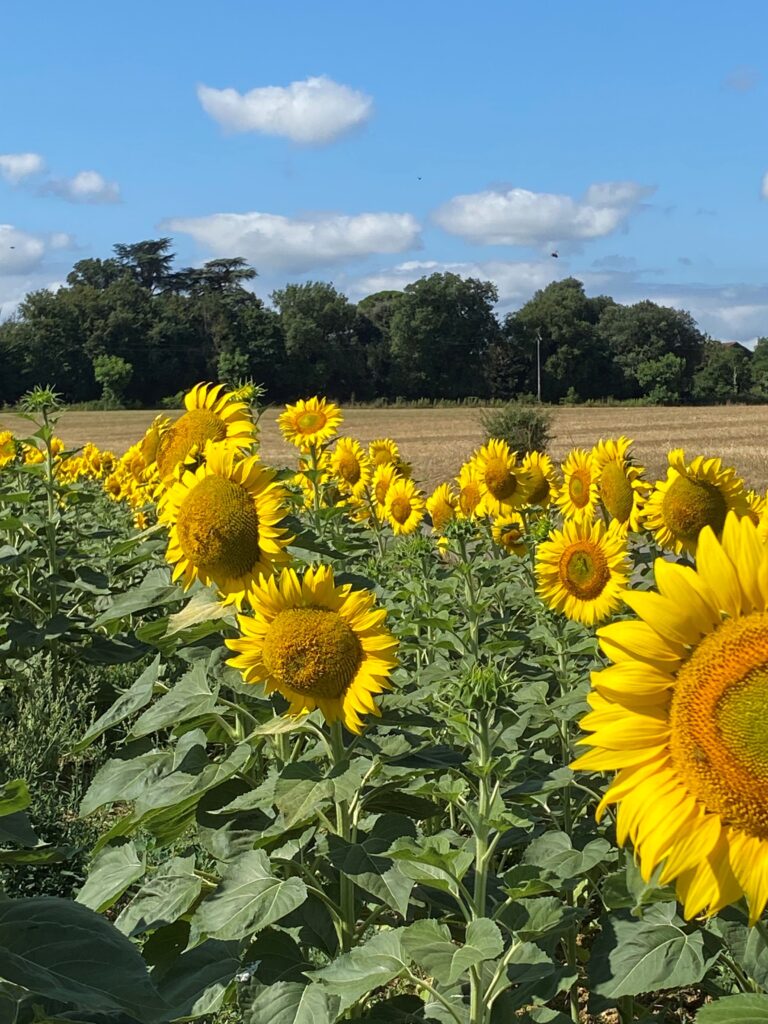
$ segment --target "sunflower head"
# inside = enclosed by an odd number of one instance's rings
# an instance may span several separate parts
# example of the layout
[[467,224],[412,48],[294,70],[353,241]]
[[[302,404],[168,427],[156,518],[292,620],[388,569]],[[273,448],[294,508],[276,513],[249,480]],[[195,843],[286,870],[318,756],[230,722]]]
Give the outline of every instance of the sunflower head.
[[507,442],[502,439],[490,439],[473,457],[476,473],[481,485],[485,510],[492,515],[499,515],[527,504],[530,495],[531,483],[525,471],[517,463],[517,455],[511,451]]
[[483,497],[483,487],[473,459],[463,464],[456,480],[458,487],[458,503],[457,514],[460,518],[471,519],[484,514]]
[[629,570],[625,540],[613,525],[607,530],[602,522],[591,523],[581,520],[566,520],[562,530],[554,530],[548,540],[539,545],[536,554],[537,589],[541,598],[550,608],[586,625],[592,625],[607,618],[620,608],[622,590],[628,578]]
[[443,534],[447,524],[456,517],[458,500],[449,483],[443,483],[436,488],[426,501],[426,507],[431,519],[433,533]]
[[395,464],[386,463],[376,467],[373,474],[371,485],[371,497],[377,517],[382,520],[386,518],[386,499],[390,487],[395,480],[402,479]]
[[362,714],[380,714],[373,696],[390,687],[389,676],[396,663],[396,640],[383,628],[387,612],[375,608],[375,596],[367,591],[353,591],[350,585],[336,586],[331,567],[308,568],[301,580],[291,568],[283,570],[278,583],[274,577],[261,580],[251,595],[254,616],[237,618],[242,637],[225,642],[237,654],[228,663],[241,670],[246,683],[264,683],[268,692],[279,691],[289,702],[289,714],[296,715],[319,708],[329,723],[340,719],[351,732],[362,732]]
[[[171,481],[175,470],[187,457],[196,452],[202,454],[209,442],[217,443],[226,441],[238,450],[249,449],[256,441],[256,426],[245,403],[234,401],[223,385],[197,384],[184,398],[186,412],[178,419],[160,433],[156,448],[156,461],[161,479],[165,482]],[[149,442],[148,451],[152,448]]]
[[508,553],[523,557],[527,551],[527,546],[525,540],[525,523],[520,513],[512,512],[496,518],[493,522],[491,529],[494,542]]
[[209,445],[205,462],[194,471],[188,470],[167,491],[162,501],[159,518],[169,529],[169,541],[166,558],[174,566],[173,579],[182,578],[186,590],[195,579],[215,584],[227,603],[243,604],[250,588],[261,576],[270,574],[289,560],[285,547],[292,541],[280,524],[286,513],[285,491],[273,481],[274,472],[264,466],[256,456],[238,460],[232,450]]
[[694,553],[700,531],[706,526],[711,527],[718,536],[722,531],[727,512],[732,509],[740,515],[746,514],[748,508],[743,484],[732,467],[723,467],[721,459],[698,456],[687,463],[682,448],[669,452],[669,464],[666,480],[657,482],[644,507],[643,514],[645,526],[653,532],[659,545],[679,553]]
[[747,509],[746,514],[756,526],[758,525],[766,509],[766,495],[762,494],[752,489],[746,493],[745,498]]
[[16,460],[19,444],[11,431],[5,430],[0,432],[0,467],[4,466]]
[[544,508],[550,505],[554,500],[558,492],[559,484],[556,468],[548,455],[538,452],[528,452],[524,457],[521,464],[521,468],[527,475],[530,486],[528,497],[528,504]]
[[643,469],[632,462],[631,453],[632,441],[624,435],[616,439],[600,440],[592,451],[592,459],[600,501],[610,516],[624,531],[639,529],[643,499],[647,491],[647,486],[642,479]]
[[372,473],[369,459],[359,442],[351,438],[339,437],[329,460],[329,469],[338,482],[342,493],[358,496],[362,495],[370,482]]
[[379,438],[370,442],[368,448],[368,455],[371,462],[374,467],[386,464],[397,464],[400,460],[400,455],[399,448],[396,442],[390,438]]
[[599,805],[598,814],[618,802],[617,829],[619,842],[632,840],[645,880],[661,865],[661,884],[674,880],[687,917],[715,912],[746,895],[752,924],[760,917],[768,899],[768,754],[764,713],[768,700],[768,550],[760,543],[754,523],[729,511],[719,540],[710,525],[703,528],[698,539],[695,569],[658,558],[655,564],[657,592],[626,591],[624,598],[640,619],[614,623],[597,631],[603,651],[615,664],[592,676],[591,711],[581,723],[591,735],[578,742],[593,748],[574,763],[573,768],[618,772]]
[[343,418],[340,408],[324,398],[314,396],[306,400],[300,399],[293,405],[286,405],[284,412],[278,417],[278,425],[285,440],[304,451],[323,444],[335,436]]
[[568,455],[562,466],[563,478],[563,485],[555,502],[565,518],[580,521],[593,521],[599,496],[595,468],[591,454],[580,448],[575,448]]
[[419,527],[423,519],[425,510],[425,501],[423,495],[417,488],[413,481],[409,479],[397,478],[391,484],[387,491],[385,507],[385,516],[396,535],[403,535],[415,532]]

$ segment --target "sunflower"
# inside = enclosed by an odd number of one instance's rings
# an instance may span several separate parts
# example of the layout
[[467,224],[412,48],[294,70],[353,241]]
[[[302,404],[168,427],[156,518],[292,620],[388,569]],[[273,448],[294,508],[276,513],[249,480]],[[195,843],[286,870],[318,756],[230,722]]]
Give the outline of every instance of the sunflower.
[[330,566],[308,567],[301,581],[293,569],[283,569],[278,583],[274,577],[261,580],[251,593],[254,617],[237,616],[241,638],[224,641],[237,654],[228,663],[240,670],[246,683],[264,683],[268,692],[279,691],[289,703],[288,715],[297,715],[319,708],[329,723],[340,719],[350,732],[362,733],[361,714],[380,714],[373,696],[391,687],[389,676],[396,663],[397,642],[385,629],[386,610],[375,608],[375,596],[367,590],[353,591],[351,585],[336,586]]
[[484,509],[482,504],[483,494],[482,485],[474,461],[470,460],[462,466],[456,481],[458,485],[458,504],[457,515],[462,518],[473,519],[477,516],[483,515]]
[[747,509],[746,513],[754,524],[758,525],[766,509],[766,495],[762,495],[753,489],[746,493],[745,498]]
[[[249,449],[256,440],[256,426],[245,403],[234,401],[224,385],[197,384],[184,398],[186,413],[161,432],[156,445],[156,460],[161,480],[171,482],[175,470],[194,450],[202,453],[208,441],[215,442],[227,441],[237,449]],[[147,452],[151,450],[152,440],[147,440]]]
[[381,438],[369,442],[368,451],[369,458],[374,467],[386,464],[397,464],[400,460],[400,455],[399,448],[396,442],[389,438]]
[[507,442],[502,439],[491,439],[472,456],[483,494],[483,507],[488,514],[497,516],[527,504],[531,486],[528,476],[517,463],[516,454],[512,453]]
[[599,496],[595,468],[591,454],[580,448],[574,448],[568,455],[562,466],[564,480],[563,485],[556,499],[556,504],[565,518],[580,521],[593,521]]
[[537,591],[542,600],[552,609],[589,626],[610,616],[621,606],[623,588],[626,584],[630,568],[627,556],[626,541],[614,524],[607,528],[601,521],[593,522],[566,520],[562,530],[554,530],[546,541],[539,544],[536,555]]
[[600,500],[608,513],[625,534],[630,530],[637,532],[641,527],[641,515],[643,499],[649,488],[642,478],[645,469],[632,463],[630,451],[633,442],[624,435],[616,439],[600,440],[592,450],[592,461]]
[[494,519],[491,529],[494,542],[508,553],[522,557],[526,554],[527,548],[525,541],[525,524],[521,515],[515,511]]
[[256,455],[237,461],[234,451],[222,446],[208,445],[205,462],[194,471],[188,470],[167,491],[162,501],[158,519],[170,528],[166,558],[174,567],[173,580],[181,578],[186,590],[196,578],[205,584],[214,583],[228,604],[235,603],[241,608],[248,591],[262,575],[269,575],[289,560],[285,547],[292,540],[279,525],[286,513],[284,489],[273,481],[274,471],[265,467]]
[[528,495],[528,504],[545,508],[554,501],[559,489],[559,483],[556,469],[550,457],[545,454],[536,451],[525,454],[521,464],[521,469],[527,474],[530,484],[530,491]]
[[371,464],[367,455],[358,441],[348,437],[339,437],[329,460],[330,470],[338,481],[342,492],[360,496],[365,490],[371,479]]
[[323,398],[314,396],[306,400],[301,399],[294,405],[286,405],[284,412],[278,417],[278,424],[284,439],[304,451],[328,441],[336,434],[343,417],[339,407]]
[[592,734],[578,742],[594,748],[571,765],[577,769],[618,772],[598,806],[598,818],[608,805],[618,803],[617,832],[620,844],[628,838],[633,842],[646,881],[661,864],[660,883],[674,881],[687,918],[702,912],[711,915],[746,895],[752,924],[760,917],[768,899],[768,750],[764,713],[768,702],[768,550],[760,544],[754,523],[731,512],[726,515],[721,542],[709,525],[704,527],[698,538],[695,569],[658,559],[654,565],[659,593],[629,591],[623,596],[641,620],[613,623],[597,632],[604,652],[615,664],[592,676],[591,712],[580,724]]
[[403,535],[415,532],[421,524],[425,510],[425,503],[423,495],[416,487],[413,481],[409,479],[397,478],[392,482],[387,491],[385,507],[385,516],[396,535]]
[[721,459],[697,456],[687,465],[683,449],[675,449],[668,454],[667,480],[657,482],[645,505],[643,516],[646,528],[653,532],[658,544],[679,554],[683,552],[694,553],[698,537],[703,527],[710,526],[718,536],[723,528],[727,512],[732,509],[740,515],[747,514],[747,503],[743,485],[733,468],[723,467]]
[[378,518],[382,520],[386,518],[386,500],[388,491],[393,482],[402,478],[395,465],[390,462],[377,466],[373,474],[371,485],[371,498],[374,509]]
[[17,453],[17,442],[12,432],[7,430],[0,431],[0,467],[4,466],[9,463],[15,460]]
[[458,500],[449,483],[443,483],[436,488],[426,501],[426,507],[432,522],[432,528],[435,533],[442,534],[449,522],[455,518]]

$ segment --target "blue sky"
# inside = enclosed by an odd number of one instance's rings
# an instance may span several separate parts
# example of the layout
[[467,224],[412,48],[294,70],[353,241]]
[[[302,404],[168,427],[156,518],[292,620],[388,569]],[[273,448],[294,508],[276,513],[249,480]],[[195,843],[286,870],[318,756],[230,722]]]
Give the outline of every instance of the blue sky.
[[223,255],[243,255],[258,269],[257,291],[264,296],[288,280],[329,279],[355,298],[382,287],[401,287],[430,270],[448,269],[497,281],[501,310],[514,309],[551,280],[575,274],[592,294],[603,292],[627,302],[646,297],[689,309],[714,337],[749,341],[768,332],[768,279],[765,250],[768,204],[766,5],[758,0],[623,4],[610,0],[503,2],[305,2],[134,0],[129,4],[4,0],[0,90],[0,303],[6,316],[28,288],[56,285],[78,258],[108,255],[112,244],[171,234],[181,265]]

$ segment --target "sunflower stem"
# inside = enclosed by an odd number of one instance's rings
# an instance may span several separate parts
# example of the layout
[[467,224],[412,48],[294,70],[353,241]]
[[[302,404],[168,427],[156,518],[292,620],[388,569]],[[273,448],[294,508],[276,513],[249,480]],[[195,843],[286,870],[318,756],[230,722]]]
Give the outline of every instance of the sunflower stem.
[[[340,944],[342,952],[347,952],[354,946],[356,925],[355,900],[355,881],[347,874],[339,871],[340,912],[339,931]],[[336,826],[337,834],[344,842],[350,843],[354,840],[348,801],[344,800],[336,800]],[[347,756],[343,735],[343,729],[340,719],[330,724],[331,738],[332,764],[335,769],[343,764]]]
[[[483,709],[478,716],[478,728],[476,734],[476,751],[478,774],[478,803],[476,823],[474,827],[475,845],[474,884],[472,903],[472,913],[473,919],[486,917],[488,877],[494,844],[488,844],[491,830],[489,818],[496,788],[491,789],[490,778],[492,763],[492,745],[487,714]],[[482,971],[474,967],[470,973],[470,1024],[486,1024],[488,1005]]]

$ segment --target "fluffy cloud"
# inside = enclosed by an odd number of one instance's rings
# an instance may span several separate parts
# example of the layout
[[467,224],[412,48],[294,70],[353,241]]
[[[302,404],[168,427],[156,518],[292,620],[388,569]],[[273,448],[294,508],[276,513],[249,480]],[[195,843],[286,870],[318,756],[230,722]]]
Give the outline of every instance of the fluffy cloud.
[[590,185],[581,201],[564,194],[539,193],[517,188],[501,191],[490,190],[478,193],[455,196],[433,213],[435,222],[447,231],[478,244],[538,246],[603,237],[610,234],[622,225],[642,201],[656,190],[633,182],[608,182]]
[[314,217],[292,218],[259,212],[243,213],[222,213],[196,218],[175,218],[167,220],[161,227],[166,230],[188,234],[199,244],[218,256],[241,255],[261,270],[279,270],[299,273],[378,253],[397,253],[419,246],[419,225],[412,215],[403,213],[365,213],[353,216],[339,215],[319,215]]
[[36,268],[42,260],[46,251],[46,243],[41,237],[24,232],[9,224],[0,224],[0,275],[15,275],[28,273]]
[[15,186],[26,178],[43,170],[44,166],[43,158],[39,154],[33,153],[20,153],[16,154],[0,154],[0,176]]
[[286,87],[270,86],[253,89],[243,95],[233,88],[217,89],[201,84],[196,93],[205,112],[226,129],[235,132],[257,132],[285,137],[302,144],[322,144],[330,142],[347,131],[362,124],[369,118],[373,106],[371,97],[320,75],[292,83]]
[[58,196],[71,202],[93,204],[116,203],[120,201],[120,191],[118,183],[108,181],[98,172],[91,170],[84,170],[77,173],[71,178],[53,179],[44,185],[44,191]]

